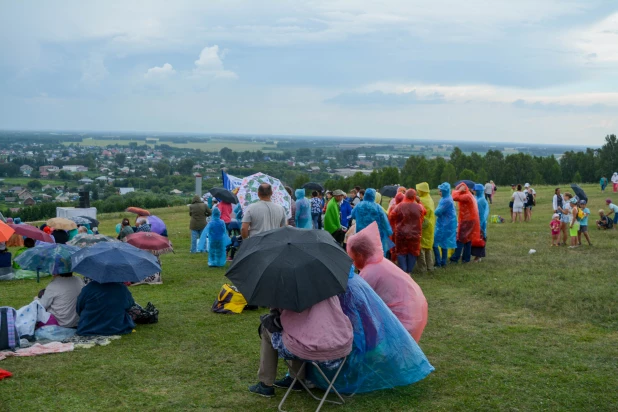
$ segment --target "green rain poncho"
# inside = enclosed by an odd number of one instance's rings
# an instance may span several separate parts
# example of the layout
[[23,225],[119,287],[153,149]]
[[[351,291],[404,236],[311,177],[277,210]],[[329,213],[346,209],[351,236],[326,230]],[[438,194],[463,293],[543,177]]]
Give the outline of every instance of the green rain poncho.
[[430,249],[433,247],[434,239],[434,233],[436,221],[434,202],[430,195],[430,191],[428,183],[424,182],[416,185],[416,189],[420,198],[420,202],[426,210],[425,220],[422,229],[421,248],[426,249]]
[[339,210],[339,206],[334,196],[329,202],[327,206],[325,215],[324,220],[324,227],[326,231],[332,234],[336,231],[341,228]]

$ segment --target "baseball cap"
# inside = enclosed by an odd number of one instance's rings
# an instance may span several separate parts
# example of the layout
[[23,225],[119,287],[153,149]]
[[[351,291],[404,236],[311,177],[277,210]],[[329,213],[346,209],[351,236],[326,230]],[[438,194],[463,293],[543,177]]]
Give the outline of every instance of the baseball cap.
[[524,187],[528,188],[529,186],[530,188],[530,184],[529,183],[525,183]]
[[554,213],[552,217],[552,219],[554,219],[560,216],[558,215],[560,214]]
[[579,203],[582,204],[587,204],[587,201],[584,199],[580,199]]
[[612,203],[612,201],[609,197],[608,199],[607,197],[606,202],[608,204]]

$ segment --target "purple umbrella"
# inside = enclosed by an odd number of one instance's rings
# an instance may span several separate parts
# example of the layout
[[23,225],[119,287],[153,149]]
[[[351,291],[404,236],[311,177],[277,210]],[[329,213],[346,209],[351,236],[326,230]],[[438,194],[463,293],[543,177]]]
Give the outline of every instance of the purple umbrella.
[[156,216],[152,215],[147,217],[147,221],[150,225],[151,227],[151,231],[160,235],[166,230],[166,226],[164,222],[159,218]]

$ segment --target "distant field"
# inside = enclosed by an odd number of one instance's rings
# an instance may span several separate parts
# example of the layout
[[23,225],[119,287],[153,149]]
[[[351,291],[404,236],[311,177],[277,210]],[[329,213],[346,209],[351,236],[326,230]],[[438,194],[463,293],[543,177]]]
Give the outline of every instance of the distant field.
[[[263,143],[223,139],[210,139],[212,140],[201,142],[192,142],[184,144],[175,143],[164,141],[159,143],[166,144],[172,147],[180,148],[199,149],[205,151],[218,151],[225,147],[237,151],[255,151],[259,150],[266,151],[278,151],[274,145],[267,145]],[[137,141],[141,146],[145,142],[141,140],[104,140],[100,139],[86,138],[80,143],[76,143],[82,146],[95,146],[104,147],[108,145],[115,144],[127,146],[132,142]],[[75,142],[64,142],[63,144],[67,146]],[[152,148],[155,145],[149,144]]]
[[48,184],[53,186],[58,185],[64,185],[65,182],[63,180],[55,179],[44,179],[40,178],[38,179],[27,177],[19,177],[17,178],[3,178],[2,182],[5,187],[22,186],[26,186],[29,181],[35,180],[39,180],[44,186]]

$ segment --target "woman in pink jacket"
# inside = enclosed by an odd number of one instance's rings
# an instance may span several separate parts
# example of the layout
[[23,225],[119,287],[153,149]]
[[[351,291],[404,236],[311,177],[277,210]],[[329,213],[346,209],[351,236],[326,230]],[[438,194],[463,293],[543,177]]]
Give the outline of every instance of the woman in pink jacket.
[[[312,306],[301,313],[283,309],[280,313],[280,320],[281,332],[271,332],[263,324],[260,326],[261,348],[260,364],[258,373],[259,383],[249,387],[250,392],[266,397],[274,396],[274,387],[289,388],[297,374],[299,379],[304,379],[304,371],[298,372],[304,360],[323,362],[337,360],[345,357],[351,352],[353,340],[353,330],[350,320],[343,312],[338,297],[334,296]],[[284,378],[276,381],[278,354],[282,354],[285,358],[294,357],[298,358],[291,361],[290,374]],[[297,382],[294,389],[302,389],[301,384]]]
[[382,299],[417,343],[420,339],[427,321],[428,313],[428,305],[421,289],[411,277],[390,261],[383,258],[379,231],[376,224],[372,224],[364,230],[349,238],[347,250],[355,265],[360,271],[360,275],[374,290]]

